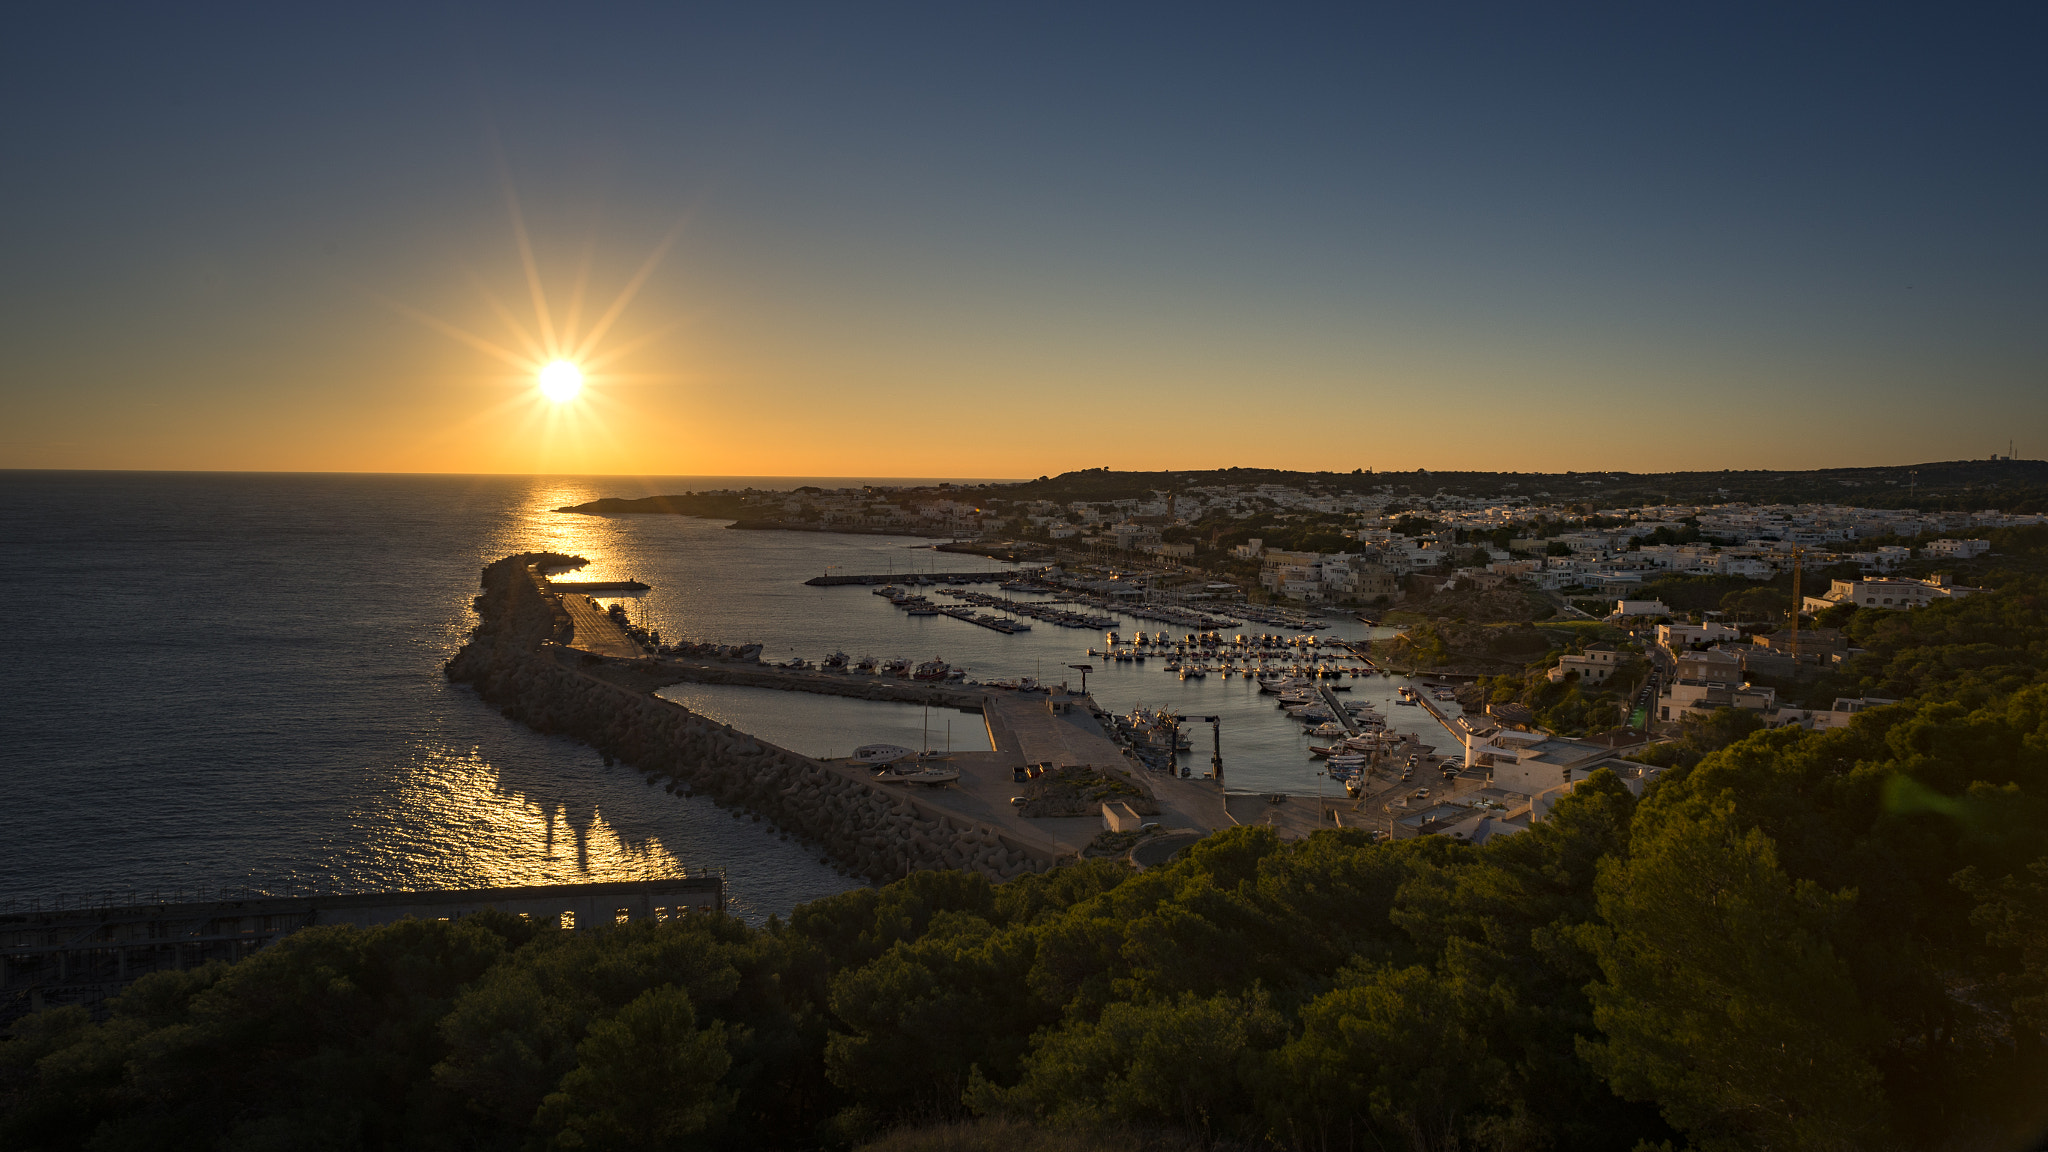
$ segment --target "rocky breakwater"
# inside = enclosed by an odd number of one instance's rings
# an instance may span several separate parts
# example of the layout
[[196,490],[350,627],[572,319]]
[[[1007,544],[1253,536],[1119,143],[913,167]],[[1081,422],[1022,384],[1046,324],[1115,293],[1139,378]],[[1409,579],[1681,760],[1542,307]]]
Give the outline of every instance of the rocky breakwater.
[[497,561],[483,570],[477,625],[467,643],[445,666],[449,679],[471,685],[506,716],[545,732],[573,735],[596,747],[608,761],[629,764],[678,793],[704,793],[720,803],[771,821],[856,874],[880,883],[918,869],[955,868],[979,871],[999,881],[1051,866],[1050,854],[1018,841],[998,829],[937,810],[900,791],[878,787],[866,780],[865,771],[814,760],[707,719],[652,693],[679,678],[652,661],[608,661],[561,646],[570,629],[558,595],[549,594],[536,566],[560,560],[544,554],[520,554]]

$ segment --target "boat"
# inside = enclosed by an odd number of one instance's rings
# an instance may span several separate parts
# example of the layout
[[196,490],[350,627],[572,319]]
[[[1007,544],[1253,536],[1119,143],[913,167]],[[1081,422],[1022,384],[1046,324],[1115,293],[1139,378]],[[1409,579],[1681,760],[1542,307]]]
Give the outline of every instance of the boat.
[[891,763],[916,755],[912,749],[898,745],[883,743],[876,743],[862,746],[854,750],[853,759],[870,764],[879,765]]
[[835,671],[842,671],[847,668],[849,661],[848,655],[842,651],[837,651],[827,657],[821,664],[821,669]]
[[889,769],[876,773],[873,778],[878,782],[935,785],[957,781],[960,777],[960,771],[954,768],[932,767],[916,767],[914,761],[909,770]]
[[952,669],[942,659],[934,658],[933,660],[920,663],[912,674],[912,678],[921,681],[937,681],[944,680]]
[[869,655],[861,658],[854,666],[856,671],[867,673],[873,673],[879,664],[875,657]]

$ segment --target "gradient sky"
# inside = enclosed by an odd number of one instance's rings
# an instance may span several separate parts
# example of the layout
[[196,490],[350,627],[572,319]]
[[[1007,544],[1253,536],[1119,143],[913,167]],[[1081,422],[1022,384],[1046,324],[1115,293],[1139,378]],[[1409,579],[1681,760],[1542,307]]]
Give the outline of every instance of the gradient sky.
[[[2048,23],[2041,6],[1409,5],[1369,8],[1155,5],[64,5],[11,5],[0,53],[0,467],[691,474],[1031,476],[1082,467],[1661,469],[1882,464],[2048,450]],[[515,195],[558,337],[584,274],[584,333],[665,240],[674,240],[595,351],[612,357],[573,404],[546,406],[531,376],[452,331],[515,350],[541,332],[515,232]]]

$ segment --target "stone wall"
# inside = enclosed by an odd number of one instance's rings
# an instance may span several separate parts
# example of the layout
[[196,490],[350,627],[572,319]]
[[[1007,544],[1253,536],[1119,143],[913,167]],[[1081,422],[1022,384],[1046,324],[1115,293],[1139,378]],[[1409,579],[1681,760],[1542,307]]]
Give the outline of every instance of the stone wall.
[[483,570],[483,594],[475,600],[480,621],[470,640],[445,666],[449,679],[469,684],[505,715],[543,732],[572,735],[684,795],[699,793],[771,821],[858,875],[879,883],[924,868],[963,868],[1003,880],[1050,866],[1049,855],[1000,832],[935,810],[903,794],[878,789],[858,775],[781,748],[637,689],[609,682],[585,671],[584,655],[561,646],[568,633],[558,597],[543,592],[531,570],[532,555],[502,559]]

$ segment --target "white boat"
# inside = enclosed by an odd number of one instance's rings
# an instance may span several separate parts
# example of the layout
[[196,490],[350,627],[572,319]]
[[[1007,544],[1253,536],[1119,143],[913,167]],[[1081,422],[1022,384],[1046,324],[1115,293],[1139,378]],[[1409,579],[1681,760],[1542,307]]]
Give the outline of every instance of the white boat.
[[934,767],[918,767],[912,764],[907,771],[899,768],[886,769],[873,776],[877,782],[935,785],[956,781],[961,777],[958,769]]
[[913,749],[893,744],[877,743],[862,746],[854,750],[853,759],[873,765],[886,764],[916,756]]

